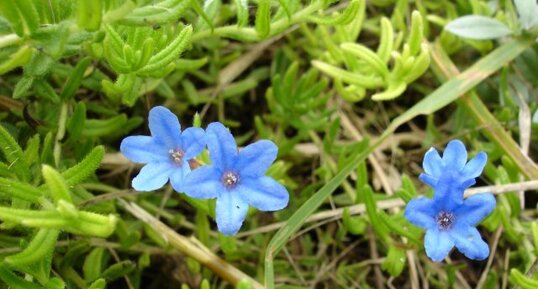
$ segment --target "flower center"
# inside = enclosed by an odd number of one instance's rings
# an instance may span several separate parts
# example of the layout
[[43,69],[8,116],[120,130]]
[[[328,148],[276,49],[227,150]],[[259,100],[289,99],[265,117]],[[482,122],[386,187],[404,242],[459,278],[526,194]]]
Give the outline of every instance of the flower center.
[[235,187],[235,186],[239,181],[239,177],[236,173],[229,171],[228,171],[224,173],[221,180],[225,187],[229,189]]
[[453,214],[448,212],[442,211],[437,215],[436,219],[438,226],[440,230],[449,230],[454,222],[454,218],[455,219]]
[[169,153],[171,158],[176,164],[181,165],[183,160],[184,154],[183,150],[179,149],[172,149],[168,151],[170,152]]

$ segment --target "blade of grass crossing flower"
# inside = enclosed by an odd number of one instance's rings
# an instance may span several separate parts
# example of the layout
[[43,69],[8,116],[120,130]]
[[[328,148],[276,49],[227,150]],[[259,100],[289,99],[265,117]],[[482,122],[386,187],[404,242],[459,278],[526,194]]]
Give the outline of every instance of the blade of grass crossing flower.
[[493,73],[514,59],[534,42],[527,39],[518,39],[509,41],[505,43],[481,59],[462,73],[452,78],[401,115],[393,120],[387,129],[384,134],[390,133],[394,132],[396,128],[408,121],[419,115],[423,115],[430,114],[444,107],[454,101],[474,87]]
[[[518,145],[509,134],[505,131],[503,127],[489,110],[476,93],[472,92],[461,98],[462,103],[471,114],[474,119],[483,129],[481,130],[484,134],[487,137],[503,150],[517,166],[522,174],[531,179],[538,179],[538,166],[521,151]],[[458,75],[459,71],[439,44],[437,43],[432,50],[433,65],[442,75],[437,76],[443,81]]]

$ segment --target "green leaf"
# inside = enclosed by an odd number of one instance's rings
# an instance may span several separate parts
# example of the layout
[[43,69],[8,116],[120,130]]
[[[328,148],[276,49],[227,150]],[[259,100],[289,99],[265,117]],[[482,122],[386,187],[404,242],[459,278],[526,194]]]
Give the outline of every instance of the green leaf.
[[103,272],[101,276],[106,280],[108,281],[112,281],[132,272],[135,268],[136,264],[129,260],[125,260],[112,265]]
[[20,266],[27,266],[36,263],[47,255],[51,255],[55,248],[56,242],[59,235],[60,231],[56,229],[40,229],[25,249],[22,251],[13,255],[8,256],[4,259],[6,263],[13,265]]
[[364,232],[367,228],[367,222],[363,219],[359,217],[352,217],[349,211],[349,207],[345,207],[343,212],[343,216],[342,217],[343,223],[348,232],[349,232],[354,235],[360,235],[364,233]]
[[0,195],[5,196],[11,198],[18,198],[18,199],[34,203],[38,203],[43,195],[41,190],[25,182],[21,182],[16,180],[4,178],[0,177]]
[[494,39],[510,35],[513,33],[511,29],[504,24],[492,18],[476,15],[468,15],[456,19],[452,21],[445,26],[445,30],[446,30],[456,35],[466,38],[481,40]]
[[20,180],[26,180],[30,179],[29,171],[29,167],[26,163],[22,149],[15,140],[5,128],[0,124],[0,148],[9,167],[15,174]]
[[259,0],[256,13],[255,24],[255,28],[260,38],[264,38],[268,36],[270,32],[271,10],[271,5],[270,0]]
[[125,114],[121,114],[114,117],[107,119],[102,120],[100,119],[86,119],[85,126],[82,135],[89,137],[100,137],[116,133],[121,130],[121,129],[127,122],[127,118]]
[[39,28],[39,15],[34,5],[34,1],[30,0],[19,0],[15,1],[5,0],[0,0],[0,10],[9,22],[10,26],[17,35],[21,36],[25,36],[29,35],[33,32]]
[[23,76],[17,83],[13,92],[13,98],[15,99],[19,99],[28,94],[34,83],[35,78],[30,76]]
[[84,278],[87,282],[91,282],[95,280],[101,276],[105,249],[104,247],[97,247],[92,250],[86,257],[84,261],[83,268]]
[[162,24],[175,22],[180,19],[190,6],[192,1],[180,0],[164,0],[155,3],[153,0],[149,5],[137,8],[133,10],[127,15],[119,19],[118,23],[126,25],[146,26],[149,25]]
[[81,161],[76,165],[63,172],[62,174],[68,186],[73,186],[83,181],[93,174],[100,164],[105,154],[105,150],[103,146],[98,146],[93,148],[91,152]]
[[365,185],[361,191],[363,195],[365,205],[367,214],[371,224],[374,231],[377,235],[383,242],[387,242],[389,239],[389,233],[388,229],[385,225],[381,219],[377,210],[377,206],[373,195],[373,191],[369,185]]
[[235,5],[236,7],[237,21],[237,25],[240,27],[244,26],[248,23],[249,11],[248,4],[248,0],[234,0]]
[[180,56],[181,53],[190,45],[192,37],[193,30],[191,26],[187,26],[181,30],[181,31],[174,40],[163,49],[149,59],[148,64],[136,73],[142,75],[149,74],[153,74],[163,70],[163,68],[171,64],[173,65],[172,61]]
[[380,43],[377,50],[377,54],[384,64],[387,64],[390,59],[391,54],[394,46],[394,30],[392,25],[389,19],[385,17],[381,17],[381,30]]
[[0,75],[4,74],[16,68],[24,65],[28,63],[32,57],[33,51],[29,46],[24,45],[19,48],[16,52],[10,55],[8,59],[3,61],[4,62],[0,64]]
[[47,80],[43,79],[36,79],[35,84],[35,93],[39,96],[51,101],[51,102],[56,104],[60,103],[61,99],[60,98],[54,89],[49,83]]
[[[86,57],[79,61],[74,69],[71,73],[64,86],[60,95],[61,98],[65,101],[67,101],[73,97],[80,86],[85,72],[91,61],[90,57]],[[101,0],[97,0],[94,2],[98,2]]]
[[85,126],[86,116],[86,107],[84,102],[79,102],[75,107],[73,113],[69,119],[67,125],[67,130],[69,134],[69,138],[72,140],[78,140],[82,133]]
[[12,289],[44,289],[44,288],[40,286],[26,280],[16,275],[11,271],[2,263],[0,263],[0,279]]
[[89,289],[105,289],[106,287],[106,280],[101,278],[93,282],[88,288]]
[[89,31],[95,31],[99,30],[102,18],[103,7],[102,6],[102,0],[94,0],[90,1],[82,0],[77,0],[77,24],[82,28]]
[[61,174],[48,165],[43,165],[42,170],[42,174],[49,191],[52,198],[57,205],[60,200],[68,201],[66,202],[72,203],[71,196],[65,181]]
[[422,16],[421,16],[420,12],[419,12],[415,10],[412,14],[411,30],[407,43],[409,45],[410,55],[412,56],[417,55],[420,49],[423,37],[423,32],[424,28]]
[[526,276],[516,269],[513,267],[510,271],[510,281],[518,285],[523,289],[533,289],[538,288],[538,280],[532,279]]
[[326,25],[347,25],[356,18],[361,11],[361,2],[365,2],[365,0],[352,0],[342,12],[335,17],[321,16],[313,15],[309,15],[307,18],[308,20],[317,24]]
[[386,258],[382,264],[382,268],[388,272],[391,276],[396,277],[400,276],[405,266],[406,262],[406,254],[404,249],[396,247],[396,246],[390,244],[388,254]]

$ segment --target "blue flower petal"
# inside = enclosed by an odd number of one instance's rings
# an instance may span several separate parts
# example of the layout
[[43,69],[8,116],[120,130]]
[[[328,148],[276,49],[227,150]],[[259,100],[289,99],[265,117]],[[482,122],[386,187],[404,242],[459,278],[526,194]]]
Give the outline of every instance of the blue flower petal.
[[234,163],[237,157],[238,152],[236,143],[234,138],[228,129],[222,124],[218,122],[213,123],[209,124],[206,130],[207,134],[207,144],[211,160],[214,165],[224,169],[230,168]]
[[206,136],[205,131],[201,128],[190,127],[190,128],[185,129],[181,135],[182,147],[185,153],[184,157],[187,161],[197,156],[202,153],[205,148],[206,144]]
[[459,251],[463,253],[467,257],[471,259],[478,260],[482,260],[486,259],[489,255],[489,247],[487,243],[483,240],[480,234],[476,228],[468,226],[463,227],[453,228],[450,233],[454,239],[455,245]]
[[231,191],[225,190],[220,196],[217,200],[216,205],[216,220],[218,229],[222,234],[227,235],[235,235],[240,229],[248,211],[248,205],[244,202],[235,194]]
[[443,162],[438,152],[435,148],[431,147],[425,154],[423,162],[423,166],[425,173],[433,177],[438,179],[441,175],[443,170]]
[[122,140],[120,147],[121,153],[128,159],[134,162],[138,163],[161,162],[167,161],[169,159],[166,148],[165,148],[160,145],[155,143],[152,137],[148,136],[129,136]]
[[496,205],[496,201],[494,196],[489,193],[482,193],[471,196],[464,200],[463,204],[454,210],[454,214],[456,215],[456,222],[465,224],[468,226],[474,226],[481,222],[485,218],[492,212]]
[[277,156],[278,148],[272,141],[266,140],[261,140],[247,146],[239,151],[237,163],[235,165],[235,169],[240,172],[241,176],[254,177],[259,177],[264,175],[267,170],[275,160]]
[[190,197],[202,199],[216,198],[220,195],[222,191],[226,190],[221,181],[222,171],[219,170],[219,168],[211,165],[206,165],[191,171],[188,176],[184,181],[182,191],[183,192]]
[[437,227],[435,217],[438,211],[433,200],[425,197],[419,197],[411,200],[406,206],[404,215],[407,220],[411,223],[422,228],[431,229]]
[[450,235],[445,231],[440,231],[436,229],[427,230],[424,241],[426,253],[428,257],[432,260],[436,262],[441,262],[449,253],[454,246],[454,242]]
[[438,181],[438,179],[428,174],[421,173],[419,176],[419,179],[424,183],[433,188],[437,185]]
[[460,171],[464,167],[467,160],[467,153],[466,149],[464,145],[461,141],[457,140],[453,140],[448,143],[444,152],[443,153],[443,161],[445,165],[445,168],[456,171]]
[[135,190],[140,191],[151,191],[156,190],[164,186],[168,180],[173,168],[171,162],[153,162],[147,164],[141,169],[139,173],[132,181],[132,185]]
[[454,179],[449,178],[445,179],[442,179],[435,185],[433,199],[439,209],[447,211],[452,211],[463,203],[464,191],[459,184],[456,183]]
[[151,134],[157,142],[164,144],[167,148],[172,149],[180,148],[181,143],[181,139],[180,137],[181,129],[179,121],[176,115],[174,114],[168,109],[162,106],[158,106],[151,109],[148,117]]
[[282,209],[288,205],[289,199],[289,194],[285,187],[270,177],[263,176],[258,178],[242,178],[238,186],[233,191],[233,193],[238,194],[244,202],[262,211],[274,211]]
[[174,169],[171,175],[170,176],[170,182],[174,190],[178,192],[183,192],[184,184],[185,181],[187,177],[187,175],[189,175],[191,171],[190,167],[187,161],[184,161],[182,165],[180,166],[175,165]]
[[480,152],[472,159],[466,164],[461,172],[462,176],[462,178],[469,179],[473,179],[481,175],[484,168],[487,162],[487,154],[484,152]]

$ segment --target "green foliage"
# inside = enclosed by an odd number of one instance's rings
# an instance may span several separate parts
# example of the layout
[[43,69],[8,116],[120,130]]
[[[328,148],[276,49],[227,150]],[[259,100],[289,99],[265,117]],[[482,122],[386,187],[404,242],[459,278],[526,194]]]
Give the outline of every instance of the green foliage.
[[[487,151],[489,160],[478,186],[506,184],[538,179],[537,153],[538,109],[535,98],[538,85],[538,6],[535,1],[437,0],[404,1],[384,0],[317,0],[307,1],[271,0],[95,0],[0,0],[0,288],[60,289],[149,288],[349,288],[405,287],[458,288],[537,287],[538,230],[536,203],[530,189],[522,198],[519,187],[496,196],[498,207],[478,228],[494,253],[492,263],[474,263],[453,252],[450,261],[433,266],[424,253],[424,231],[406,222],[403,206],[414,197],[432,194],[417,178],[422,171],[422,156],[432,146],[440,148],[450,139],[461,138],[474,152]],[[218,234],[213,222],[216,201],[192,199],[167,187],[155,192],[133,192],[130,184],[140,168],[119,154],[121,140],[130,135],[147,135],[147,110],[156,105],[165,105],[177,114],[183,126],[204,127],[219,120],[231,128],[240,147],[260,139],[269,139],[279,146],[278,158],[267,173],[291,191],[289,207],[277,212],[250,211],[241,231],[234,238]],[[163,227],[153,225],[124,204],[131,203],[163,222]],[[190,164],[210,163],[207,151]]]
[[[396,98],[406,90],[407,86],[418,78],[428,69],[430,62],[430,53],[427,45],[423,43],[423,19],[419,11],[413,11],[411,25],[407,40],[403,45],[401,52],[396,51],[399,45],[394,36],[394,27],[387,18],[381,18],[380,42],[376,52],[363,45],[335,39],[331,44],[332,48],[329,52],[328,60],[313,60],[312,65],[332,77],[340,95],[348,101],[361,101],[368,90],[383,88],[382,92],[372,94],[372,100],[388,100]],[[390,57],[394,62],[392,68],[388,68]],[[347,69],[337,67],[343,64]]]

